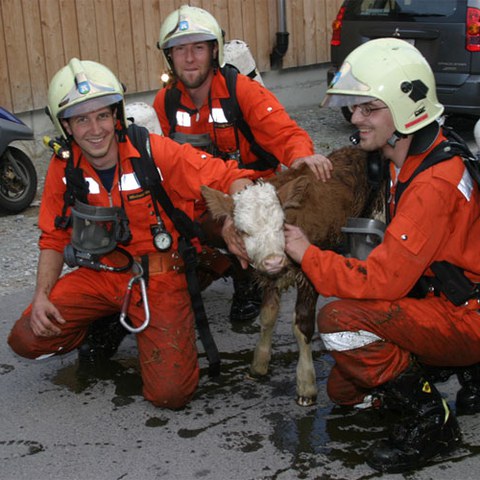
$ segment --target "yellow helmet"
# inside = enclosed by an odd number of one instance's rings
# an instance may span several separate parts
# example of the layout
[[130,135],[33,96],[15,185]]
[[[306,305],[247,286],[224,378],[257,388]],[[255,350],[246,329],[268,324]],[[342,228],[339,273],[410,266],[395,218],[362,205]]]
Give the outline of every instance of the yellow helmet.
[[434,75],[427,61],[415,47],[404,40],[393,38],[379,38],[365,43],[358,47],[348,55],[327,90],[326,95],[322,103],[323,106],[347,106],[369,102],[375,99],[383,101],[388,107],[392,115],[395,127],[402,134],[410,134],[422,128],[436,120],[444,112],[444,107],[437,99]]
[[177,10],[169,14],[161,26],[159,35],[158,48],[162,50],[169,65],[172,66],[171,61],[167,52],[171,47],[191,43],[207,41],[217,41],[218,45],[218,63],[220,67],[224,67],[223,47],[224,49],[223,31],[214,17],[204,9],[187,5],[183,5]]
[[113,73],[104,65],[91,61],[82,61],[77,58],[72,58],[69,63],[55,74],[50,83],[48,93],[48,103],[47,112],[58,131],[65,139],[68,135],[59,119],[68,118],[77,115],[92,112],[104,107],[120,103],[117,115],[123,124],[125,123],[124,88]]

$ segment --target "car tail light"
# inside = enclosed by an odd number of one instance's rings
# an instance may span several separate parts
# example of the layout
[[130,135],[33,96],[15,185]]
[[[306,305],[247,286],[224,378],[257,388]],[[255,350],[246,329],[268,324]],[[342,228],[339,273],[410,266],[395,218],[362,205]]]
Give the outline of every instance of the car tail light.
[[471,7],[467,8],[466,27],[466,50],[474,52],[480,51],[480,9]]
[[345,13],[346,8],[342,6],[337,14],[336,18],[332,23],[332,32],[331,43],[330,41],[331,46],[339,46],[341,42],[341,30],[343,22],[343,18]]

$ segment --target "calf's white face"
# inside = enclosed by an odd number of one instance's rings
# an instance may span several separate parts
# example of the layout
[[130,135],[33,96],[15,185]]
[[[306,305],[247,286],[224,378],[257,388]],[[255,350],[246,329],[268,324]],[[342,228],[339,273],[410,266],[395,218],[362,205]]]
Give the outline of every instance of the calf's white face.
[[253,267],[261,272],[273,275],[279,273],[288,263],[287,257],[284,251],[285,241],[283,229],[284,221],[284,213],[274,187],[268,183],[260,183],[249,186],[230,197],[202,186],[202,192],[213,215],[218,218],[226,214],[231,215],[237,229],[242,235],[249,258]]
[[286,263],[286,256],[284,252],[285,242],[283,229],[284,219],[284,213],[273,186],[268,183],[259,183],[248,187],[232,196],[234,205],[233,218],[235,226],[242,234],[246,249],[254,268],[265,273],[275,274],[281,271]]

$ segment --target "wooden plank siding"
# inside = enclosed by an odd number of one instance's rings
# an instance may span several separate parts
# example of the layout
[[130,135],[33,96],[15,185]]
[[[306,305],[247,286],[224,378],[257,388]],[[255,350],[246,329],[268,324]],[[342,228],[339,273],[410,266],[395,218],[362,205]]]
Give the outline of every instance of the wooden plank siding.
[[[127,93],[137,93],[157,90],[161,86],[160,75],[166,68],[162,54],[156,47],[161,20],[188,0],[0,0],[0,105],[17,113],[40,109],[46,105],[48,84],[51,77],[73,57],[98,61],[108,66],[127,87]],[[215,16],[226,33],[226,40],[243,38],[249,45],[262,73],[270,70],[270,55],[275,45],[278,28],[278,0],[191,0],[189,4],[205,8]],[[286,19],[290,45],[283,60],[283,68],[293,68],[329,62],[330,26],[343,0],[286,0]]]

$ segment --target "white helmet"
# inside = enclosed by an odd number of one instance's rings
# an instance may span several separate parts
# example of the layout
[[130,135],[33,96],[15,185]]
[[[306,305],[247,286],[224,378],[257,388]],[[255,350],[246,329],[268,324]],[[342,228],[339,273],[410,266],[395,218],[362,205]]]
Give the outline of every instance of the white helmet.
[[104,65],[91,61],[82,61],[76,58],[72,58],[69,63],[55,74],[50,83],[48,93],[48,103],[47,112],[58,131],[64,138],[68,138],[60,119],[91,112],[110,105],[119,104],[119,110],[117,114],[121,122],[125,123],[124,88],[113,73]]
[[191,43],[207,41],[217,41],[218,45],[218,63],[220,67],[224,67],[223,48],[224,50],[223,32],[215,18],[208,12],[202,8],[184,5],[170,14],[169,14],[161,26],[159,35],[158,48],[162,50],[169,65],[172,67],[170,58],[167,52],[171,47]]
[[407,135],[417,131],[436,120],[444,111],[443,105],[438,102],[434,75],[427,61],[415,47],[404,40],[393,38],[381,38],[369,41],[358,47],[348,55],[327,90],[326,95],[322,103],[323,106],[346,106],[364,103],[377,99],[383,101],[389,108],[397,131]]

